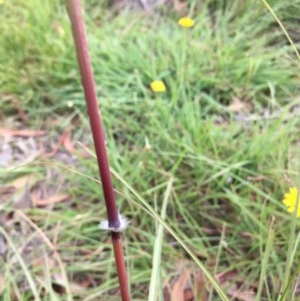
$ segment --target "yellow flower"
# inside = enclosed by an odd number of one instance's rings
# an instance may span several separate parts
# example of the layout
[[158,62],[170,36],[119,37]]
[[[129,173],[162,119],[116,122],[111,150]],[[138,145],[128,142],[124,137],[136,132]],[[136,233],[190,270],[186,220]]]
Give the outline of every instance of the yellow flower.
[[154,80],[156,81],[153,81],[150,85],[152,91],[155,92],[162,92],[166,91],[166,87],[164,83],[163,82],[159,80]]
[[[299,198],[298,193],[299,195],[299,190],[295,187],[291,187],[293,188],[290,188],[289,192],[284,195],[283,203],[287,208],[288,212],[293,213],[291,212],[295,212],[298,198]],[[297,215],[297,217],[300,217],[300,202],[298,202]]]
[[4,2],[4,0],[0,0],[0,4],[3,4]]
[[194,26],[195,22],[194,20],[188,17],[184,17],[180,19],[179,18],[178,24],[183,27],[188,28],[190,28]]

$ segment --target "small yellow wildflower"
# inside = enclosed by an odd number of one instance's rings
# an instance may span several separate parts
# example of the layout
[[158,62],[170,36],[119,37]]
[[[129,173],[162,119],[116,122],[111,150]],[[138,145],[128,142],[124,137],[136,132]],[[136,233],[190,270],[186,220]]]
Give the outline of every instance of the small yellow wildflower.
[[194,20],[188,17],[184,17],[180,19],[179,18],[178,24],[183,27],[188,28],[190,28],[194,26],[195,22]]
[[[296,208],[299,191],[296,187],[291,187],[293,188],[290,188],[289,192],[284,195],[283,203],[287,208],[288,212],[293,213],[291,212],[295,212]],[[298,217],[300,217],[300,204],[298,201],[297,216]]]
[[0,0],[0,4],[3,4],[4,2],[4,0]]
[[166,87],[164,83],[163,82],[159,80],[154,80],[156,81],[153,81],[150,85],[152,91],[155,92],[162,92],[166,91]]

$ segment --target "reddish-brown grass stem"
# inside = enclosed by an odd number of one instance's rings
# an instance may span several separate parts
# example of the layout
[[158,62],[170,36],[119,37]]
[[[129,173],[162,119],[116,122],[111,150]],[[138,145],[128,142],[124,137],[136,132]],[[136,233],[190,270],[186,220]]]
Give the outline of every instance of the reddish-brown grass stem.
[[[86,103],[94,142],[99,170],[107,211],[109,227],[116,229],[118,229],[120,225],[118,210],[116,204],[107,154],[106,150],[104,133],[102,125],[102,121],[97,99],[95,83],[91,64],[89,54],[83,18],[81,13],[80,2],[79,0],[67,0],[67,8],[69,16],[71,22],[72,30],[76,48],[77,58],[81,75],[82,84],[84,89]],[[120,233],[111,232],[113,246],[121,293],[122,301],[130,301],[130,297],[128,281],[126,270],[121,237]]]

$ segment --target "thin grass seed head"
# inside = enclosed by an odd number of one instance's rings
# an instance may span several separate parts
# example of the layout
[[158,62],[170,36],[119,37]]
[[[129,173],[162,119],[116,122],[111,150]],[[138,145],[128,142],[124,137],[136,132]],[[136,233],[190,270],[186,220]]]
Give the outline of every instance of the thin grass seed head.
[[122,232],[127,229],[130,223],[129,219],[120,214],[119,215],[120,226],[118,228],[112,227],[109,226],[109,224],[108,220],[101,221],[99,225],[99,227],[101,230],[117,232]]
[[[287,207],[287,211],[290,213],[292,213],[296,211],[297,209],[297,217],[300,217],[300,202],[298,202],[297,201],[299,197],[299,192],[298,188],[294,187],[292,187],[288,190],[290,191],[284,195],[283,204]],[[297,204],[298,203],[298,207],[296,209]]]
[[166,87],[163,81],[158,80],[154,80],[156,81],[153,81],[150,85],[152,91],[155,92],[164,92],[166,91]]
[[183,27],[186,28],[190,28],[194,26],[195,25],[195,21],[189,17],[184,17],[180,19],[179,18],[178,24]]

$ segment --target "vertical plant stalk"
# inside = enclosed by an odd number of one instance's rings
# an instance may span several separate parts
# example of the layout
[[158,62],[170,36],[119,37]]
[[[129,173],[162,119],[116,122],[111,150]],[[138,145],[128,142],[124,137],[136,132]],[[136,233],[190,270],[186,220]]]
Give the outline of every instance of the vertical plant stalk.
[[92,68],[90,60],[84,24],[79,0],[66,0],[67,4],[67,9],[71,23],[73,35],[75,43],[77,56],[85,97],[94,143],[102,186],[104,195],[108,218],[108,227],[112,230],[111,235],[120,287],[122,301],[130,301],[130,297],[128,279],[125,264],[121,235],[118,231],[121,225],[120,218],[116,204],[109,165],[106,150],[104,133],[102,125],[102,121],[97,99],[96,90]]

